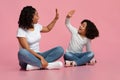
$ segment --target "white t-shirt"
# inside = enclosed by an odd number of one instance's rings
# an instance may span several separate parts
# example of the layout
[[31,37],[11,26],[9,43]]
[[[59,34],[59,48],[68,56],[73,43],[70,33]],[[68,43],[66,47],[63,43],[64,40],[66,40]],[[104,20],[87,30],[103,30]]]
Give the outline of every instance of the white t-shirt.
[[78,34],[78,30],[70,24],[70,19],[68,18],[67,17],[65,23],[67,27],[71,33],[71,39],[68,47],[66,51],[67,52],[78,53],[82,53],[84,45],[85,47],[86,45],[86,51],[91,51],[90,43],[90,39],[89,39],[86,37],[83,38],[83,36],[82,38],[80,34]]
[[[39,48],[39,42],[41,38],[41,36],[40,32],[42,29],[42,25],[38,24],[34,24],[34,31],[27,30],[21,29],[23,28],[18,28],[17,35],[17,37],[25,37],[30,47],[30,49],[31,49],[36,52],[40,52],[39,51],[40,46]],[[20,50],[22,48],[20,44]]]

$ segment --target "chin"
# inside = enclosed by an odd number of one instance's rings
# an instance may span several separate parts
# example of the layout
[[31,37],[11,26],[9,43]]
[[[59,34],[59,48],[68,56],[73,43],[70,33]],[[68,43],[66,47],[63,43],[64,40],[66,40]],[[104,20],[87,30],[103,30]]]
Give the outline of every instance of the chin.
[[78,34],[81,34],[79,31]]
[[35,24],[39,23],[37,22],[33,23]]
[[78,31],[78,33],[81,33],[81,31]]

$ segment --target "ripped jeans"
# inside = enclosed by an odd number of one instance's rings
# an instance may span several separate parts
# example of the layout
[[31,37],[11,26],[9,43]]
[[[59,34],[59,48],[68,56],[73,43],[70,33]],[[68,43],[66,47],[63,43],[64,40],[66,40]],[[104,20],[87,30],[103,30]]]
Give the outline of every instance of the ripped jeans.
[[[29,52],[28,50],[24,49],[20,49],[18,53],[18,55],[19,65],[20,65],[22,69],[26,69],[27,64],[28,64],[39,67],[41,68],[42,66],[40,59],[39,59]],[[48,62],[52,62],[57,60],[63,55],[64,51],[62,47],[58,46],[58,47],[53,48],[45,52],[39,53],[38,54],[45,58],[46,61]]]

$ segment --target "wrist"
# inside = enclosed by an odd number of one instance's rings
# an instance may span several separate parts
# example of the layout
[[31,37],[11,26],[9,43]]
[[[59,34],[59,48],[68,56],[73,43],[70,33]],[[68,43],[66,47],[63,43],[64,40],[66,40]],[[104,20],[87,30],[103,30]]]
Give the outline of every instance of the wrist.
[[67,15],[66,18],[71,18],[71,16]]
[[59,19],[55,18],[54,19],[53,21],[57,21]]
[[58,19],[55,18],[52,22],[53,23],[55,23]]
[[42,60],[43,58],[44,57],[40,56],[39,59]]

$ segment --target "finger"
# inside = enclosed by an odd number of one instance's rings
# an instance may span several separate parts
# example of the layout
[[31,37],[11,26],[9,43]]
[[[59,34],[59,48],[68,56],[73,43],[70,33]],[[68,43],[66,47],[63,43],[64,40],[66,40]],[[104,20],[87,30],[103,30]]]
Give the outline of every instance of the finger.
[[58,9],[56,9],[56,13],[58,13]]
[[75,12],[75,10],[72,11]]
[[71,14],[74,14],[75,12],[75,10],[73,10],[72,9]]

